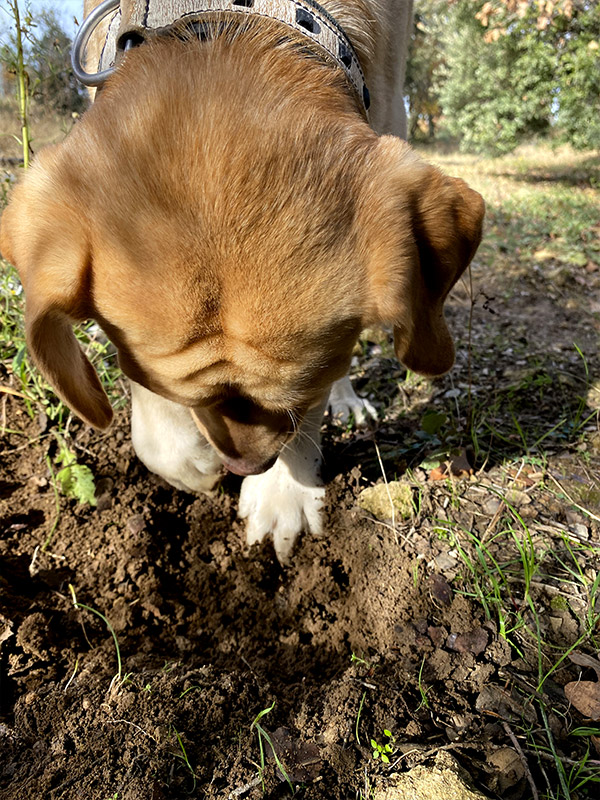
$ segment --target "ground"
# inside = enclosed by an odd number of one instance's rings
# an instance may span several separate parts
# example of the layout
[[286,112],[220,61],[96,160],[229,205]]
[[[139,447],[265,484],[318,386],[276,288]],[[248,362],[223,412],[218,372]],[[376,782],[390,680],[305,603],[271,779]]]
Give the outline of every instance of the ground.
[[[289,566],[280,567],[268,542],[248,550],[236,509],[239,481],[229,477],[212,499],[180,493],[147,472],[132,453],[126,403],[107,434],[94,433],[60,408],[23,359],[19,292],[9,271],[3,278],[0,516],[0,799],[5,800],[118,800],[305,797],[311,800],[368,800],[392,796],[393,776],[444,752],[453,756],[473,787],[492,798],[597,798],[600,775],[600,722],[598,640],[600,565],[600,361],[600,215],[598,201],[600,159],[544,146],[492,161],[436,151],[422,153],[482,192],[487,202],[486,236],[470,272],[452,294],[447,313],[457,341],[457,365],[447,377],[430,383],[407,372],[395,361],[387,332],[366,331],[354,369],[353,384],[377,407],[379,419],[366,431],[342,427],[330,419],[324,429],[326,523],[323,538],[302,537]],[[57,456],[68,451],[94,476],[95,505],[66,496]],[[404,485],[404,503],[375,517],[363,508],[361,492],[374,484],[392,495],[398,481]],[[112,396],[123,393],[118,378]]]

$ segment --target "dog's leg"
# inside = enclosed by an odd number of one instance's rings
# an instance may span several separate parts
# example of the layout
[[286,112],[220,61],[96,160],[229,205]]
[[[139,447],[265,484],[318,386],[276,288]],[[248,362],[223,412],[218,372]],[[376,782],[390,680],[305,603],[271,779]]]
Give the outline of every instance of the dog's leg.
[[212,447],[201,434],[195,424],[188,409],[151,392],[135,382],[130,381],[132,400],[132,442],[137,455],[149,470],[159,475],[180,490],[207,493],[213,489],[221,473],[221,461]]
[[282,565],[288,561],[298,535],[304,530],[318,536],[322,531],[321,510],[326,490],[320,484],[321,451],[320,446],[320,429],[327,400],[327,394],[321,402],[307,413],[294,439],[284,448],[273,467],[263,474],[246,477],[242,484],[239,503],[239,516],[247,520],[246,534],[249,545],[262,541],[266,535],[272,534],[275,552]]
[[365,425],[369,419],[376,419],[377,415],[375,407],[367,400],[358,396],[355,392],[347,375],[333,384],[330,394],[328,403],[332,418],[341,425],[347,425],[350,421],[352,415],[355,423],[358,426]]

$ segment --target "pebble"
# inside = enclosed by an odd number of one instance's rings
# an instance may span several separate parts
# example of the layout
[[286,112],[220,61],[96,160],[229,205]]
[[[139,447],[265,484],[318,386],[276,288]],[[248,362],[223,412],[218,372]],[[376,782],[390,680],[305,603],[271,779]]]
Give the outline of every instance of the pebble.
[[575,523],[570,526],[571,531],[576,534],[579,538],[588,540],[589,536],[589,532],[588,527],[580,523]]
[[146,523],[144,519],[141,515],[134,515],[128,519],[127,524],[127,528],[129,532],[135,535],[141,533],[146,527]]
[[524,492],[515,489],[511,489],[506,492],[505,499],[508,504],[518,507],[532,503],[530,496]]
[[105,493],[100,495],[97,499],[97,510],[101,512],[110,509],[112,506],[112,498],[110,493]]
[[496,497],[489,497],[482,505],[483,511],[487,514],[491,516],[496,514],[501,505],[501,500]]

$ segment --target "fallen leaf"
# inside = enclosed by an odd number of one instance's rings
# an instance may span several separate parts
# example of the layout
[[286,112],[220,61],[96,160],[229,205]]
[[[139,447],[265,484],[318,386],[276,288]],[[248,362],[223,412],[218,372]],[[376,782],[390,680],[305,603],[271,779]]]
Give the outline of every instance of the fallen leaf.
[[[304,783],[314,781],[320,773],[321,761],[319,748],[312,742],[302,742],[293,736],[291,730],[285,727],[280,727],[272,733],[271,738],[275,752],[286,772],[289,779],[293,782]],[[278,768],[277,772],[280,780],[285,781],[285,777]]]
[[519,782],[525,775],[525,771],[520,758],[516,751],[510,747],[503,747],[489,756],[488,761],[495,767],[498,772],[499,785],[498,787],[502,795],[509,789]]
[[458,477],[468,477],[473,474],[474,470],[468,459],[466,448],[462,448],[459,454],[451,458],[450,467],[452,474]]
[[565,685],[564,690],[566,696],[570,703],[585,717],[595,721],[600,720],[600,683],[595,681],[574,681]]
[[574,652],[569,655],[569,659],[575,664],[579,666],[588,667],[595,671],[599,681],[600,681],[600,661],[590,655]]
[[505,502],[510,505],[518,508],[531,503],[531,497],[524,492],[516,489],[509,489],[506,493],[505,498]]
[[447,468],[445,464],[431,470],[429,474],[429,479],[433,481],[437,481],[446,479],[447,475]]

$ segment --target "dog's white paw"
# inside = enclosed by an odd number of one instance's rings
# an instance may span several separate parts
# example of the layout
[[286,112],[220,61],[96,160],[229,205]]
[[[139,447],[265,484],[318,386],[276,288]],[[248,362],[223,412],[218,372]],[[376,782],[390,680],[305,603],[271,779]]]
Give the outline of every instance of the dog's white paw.
[[330,394],[328,404],[331,416],[337,423],[346,426],[352,417],[356,426],[364,426],[372,419],[377,419],[377,412],[375,408],[367,399],[361,398],[356,394],[347,375],[333,384]]
[[284,564],[288,561],[299,534],[304,531],[316,535],[322,534],[322,523],[321,512],[325,495],[324,487],[302,483],[293,476],[287,464],[280,458],[271,469],[260,475],[246,477],[242,484],[239,503],[239,516],[246,519],[246,537],[249,545],[262,541],[268,535],[272,535],[276,555],[280,563]]
[[177,489],[194,493],[210,493],[221,476],[222,466],[220,458],[196,427],[188,408],[176,404],[151,392],[130,380],[132,400],[132,415],[131,420],[132,442],[137,455],[149,470],[159,475]]

